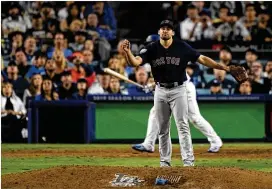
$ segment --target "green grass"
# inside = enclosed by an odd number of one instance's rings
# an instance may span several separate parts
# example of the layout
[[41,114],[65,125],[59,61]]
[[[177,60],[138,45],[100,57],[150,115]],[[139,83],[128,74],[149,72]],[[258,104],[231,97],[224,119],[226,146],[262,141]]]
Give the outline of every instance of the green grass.
[[[49,149],[66,149],[68,150],[77,149],[106,148],[126,148],[131,146],[127,144],[3,144],[1,145],[2,151],[17,150],[30,150]],[[240,144],[234,143],[236,144],[230,143],[232,144],[224,144],[224,146],[229,147],[242,148],[246,147],[255,148],[272,148],[272,144],[270,143],[238,143]],[[201,147],[207,147],[210,145],[206,144],[194,144],[194,148]],[[177,144],[173,144],[173,148],[178,147],[180,146]]]
[[[65,165],[73,165],[112,166],[159,166],[159,159],[154,157],[146,158],[137,157],[129,158],[120,158],[118,157],[114,158],[92,157],[81,157],[77,156],[69,157],[63,157],[51,156],[49,157],[2,157],[1,164],[2,162],[2,175],[4,174],[28,171],[38,169],[49,168],[49,167]],[[195,166],[209,166],[218,167],[222,166],[226,167],[238,167],[242,168],[249,169],[272,172],[272,159],[247,159],[221,158],[213,158],[212,159],[206,158],[197,158]],[[2,151],[26,150],[53,149],[65,149],[70,150],[77,149],[100,148],[127,148],[131,145],[107,145],[103,144],[95,145],[75,145],[53,144],[33,144],[29,145],[15,144],[2,144]],[[245,147],[260,148],[272,148],[271,144],[264,143],[262,144],[225,144],[225,146],[230,147],[241,148]],[[181,166],[181,160],[176,158],[172,162],[172,166]],[[193,148],[204,147],[208,147],[208,145],[196,144]],[[178,147],[178,145],[174,145],[174,147]]]

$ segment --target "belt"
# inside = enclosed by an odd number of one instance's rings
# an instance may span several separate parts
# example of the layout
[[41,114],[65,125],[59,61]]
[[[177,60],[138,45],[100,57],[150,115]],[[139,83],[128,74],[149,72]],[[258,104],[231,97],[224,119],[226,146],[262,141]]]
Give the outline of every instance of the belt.
[[179,82],[165,83],[156,82],[156,84],[160,87],[169,88],[167,89],[173,88],[179,86],[183,84],[183,82]]

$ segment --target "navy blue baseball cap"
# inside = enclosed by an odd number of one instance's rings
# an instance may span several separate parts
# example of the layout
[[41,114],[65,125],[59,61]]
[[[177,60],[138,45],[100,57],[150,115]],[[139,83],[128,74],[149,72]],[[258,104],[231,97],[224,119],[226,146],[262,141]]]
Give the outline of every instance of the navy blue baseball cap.
[[160,28],[164,27],[165,26],[171,28],[173,30],[174,29],[174,25],[172,21],[170,20],[163,20],[160,24]]

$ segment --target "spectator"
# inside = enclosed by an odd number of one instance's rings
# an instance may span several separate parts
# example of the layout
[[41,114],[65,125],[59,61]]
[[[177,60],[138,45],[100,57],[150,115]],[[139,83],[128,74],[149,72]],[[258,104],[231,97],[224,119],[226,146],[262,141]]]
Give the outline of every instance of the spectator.
[[78,80],[77,83],[77,90],[78,90],[77,92],[73,94],[72,98],[78,100],[86,100],[87,98],[87,91],[88,89],[87,84],[88,86],[86,79],[82,78]]
[[110,79],[111,77],[107,73],[103,72],[101,74],[97,76],[97,79],[93,84],[88,90],[88,94],[108,94],[108,91],[110,83]]
[[143,68],[145,67],[138,67],[136,70],[136,82],[140,84],[141,85],[145,85],[147,84],[148,76],[148,75],[145,69]]
[[[72,22],[73,21],[79,19],[79,20],[82,19],[80,15],[81,11],[81,7],[76,4],[77,3],[73,3],[69,5],[68,10],[67,9],[68,14],[67,18],[62,20],[60,24],[60,27],[61,31],[65,31],[69,29],[69,27]],[[81,20],[83,21],[83,28],[85,28],[86,22],[85,24],[85,20]]]
[[252,63],[251,70],[252,75],[253,73],[254,78],[253,80],[258,83],[263,84],[263,68],[261,63],[257,61],[256,61]]
[[87,39],[84,44],[84,50],[89,50],[93,52],[94,50],[94,44],[92,40],[88,39]]
[[93,53],[89,50],[84,50],[83,53],[83,63],[91,70],[89,71],[93,71],[97,74],[99,74],[103,72],[103,68],[102,64],[98,61],[94,61],[93,58],[94,58]]
[[[227,46],[225,46],[221,48],[219,54],[219,63],[226,65],[226,66],[235,65],[236,65],[237,67],[238,63],[232,60],[232,54],[231,49]],[[207,71],[208,74],[213,74],[213,70],[212,68],[208,68]]]
[[[133,73],[134,72],[134,68],[129,66],[128,66],[126,58],[123,50],[122,45],[123,40],[121,40],[118,42],[117,49],[117,54],[113,56],[117,58],[121,61],[121,65],[125,68],[125,72],[129,75]],[[147,63],[145,63],[144,66],[147,72],[151,72],[151,68],[149,64]],[[150,35],[150,37],[148,36],[150,38],[146,38],[151,41],[147,41],[150,42],[152,41],[150,40],[158,39],[157,38],[157,34],[153,39],[153,35]]]
[[72,82],[72,78],[71,73],[70,71],[64,71],[62,74],[61,79],[62,83],[60,87],[59,85],[58,95],[59,93],[59,99],[65,100],[68,99],[72,99],[72,94],[76,92],[77,88],[76,90],[76,85]]
[[116,71],[117,72],[123,75],[127,76],[127,72],[126,74],[125,71],[123,64],[122,66],[121,60],[115,57],[114,57],[110,59],[108,65],[109,68]]
[[228,7],[224,5],[222,5],[219,9],[219,16],[220,17],[213,19],[213,24],[215,28],[218,28],[221,24],[226,23],[229,21],[229,16],[228,16],[230,11]]
[[25,89],[23,97],[23,101],[25,106],[28,107],[28,102],[29,98],[34,99],[35,99],[36,96],[41,94],[41,90],[42,82],[43,80],[41,75],[37,73],[34,73],[31,78],[30,80],[30,84],[28,88],[26,89]]
[[28,37],[27,37],[24,44],[25,52],[27,59],[28,62],[32,62],[31,61],[34,56],[34,54],[36,50],[36,41],[34,37],[30,36]]
[[265,67],[265,71],[263,75],[264,77],[268,77],[270,71],[272,71],[272,60],[271,60],[267,62]]
[[92,52],[94,56],[94,61],[99,61],[101,60],[101,56],[100,56],[98,51],[96,47],[95,49],[94,43],[91,39],[87,39],[84,44],[84,50],[88,50],[92,51]]
[[211,81],[210,88],[210,93],[213,95],[219,95],[223,94],[221,82],[215,79]]
[[3,82],[2,85],[1,106],[1,139],[3,143],[18,142],[23,142],[22,135],[21,133],[22,129],[26,127],[26,122],[25,118],[26,110],[22,101],[15,93],[13,90],[13,86],[12,84],[8,82]]
[[98,17],[97,14],[93,13],[92,13],[88,15],[86,29],[89,33],[89,34],[93,36],[94,39],[100,38],[104,38],[108,40],[112,40],[116,38],[115,34],[110,28],[106,27],[105,28],[100,25],[98,21]]
[[[136,70],[135,77],[136,75],[136,82],[141,85],[143,86],[147,85],[148,77],[148,75],[144,67],[138,67]],[[136,95],[145,94],[145,93],[142,88],[140,88],[134,85],[130,85],[128,89],[128,93],[131,95]]]
[[44,73],[43,78],[47,78],[51,79],[55,87],[61,84],[61,74],[56,73],[56,63],[54,59],[48,59],[45,64],[45,75]]
[[4,66],[2,62],[1,73],[1,82],[8,81],[8,77],[5,71],[4,70]]
[[10,33],[14,31],[17,31],[26,32],[26,30],[32,28],[31,23],[27,16],[23,17],[22,15],[22,11],[20,5],[16,3],[13,3],[9,8],[8,14],[10,15],[7,18],[3,19],[2,26],[3,31],[4,35],[8,35]]
[[57,19],[51,18],[49,19],[48,19],[45,25],[45,30],[47,31],[46,36],[48,38],[53,39],[54,35],[58,32],[60,31],[59,26],[59,21]]
[[[224,77],[226,77],[226,71],[222,70],[214,69],[214,75],[216,80],[219,81],[222,87],[222,88],[226,88],[230,89],[235,87],[235,83],[232,81]],[[208,82],[207,87],[208,88],[210,88],[214,81],[215,80],[210,80],[212,81]]]
[[55,17],[55,12],[51,3],[52,2],[43,2],[43,4],[42,4],[40,12],[43,20],[44,24],[47,25],[48,20],[56,18]]
[[96,75],[95,74],[93,71],[93,69],[83,63],[83,56],[80,52],[76,52],[75,54],[74,52],[71,58],[74,64],[74,66],[71,70],[72,80],[73,82],[77,82],[79,78],[84,78],[86,79],[88,83],[88,87],[90,87],[95,80]]
[[269,15],[266,10],[263,10],[259,16],[258,15],[259,20],[257,24],[252,27],[252,38],[254,43],[261,45],[266,42],[272,42],[272,31],[270,27],[269,29]]
[[242,23],[250,33],[251,33],[253,26],[256,26],[258,22],[258,19],[256,15],[257,14],[255,8],[254,4],[250,3],[246,5],[246,9],[245,16],[241,17],[238,22]]
[[42,7],[43,1],[21,1],[18,3],[22,6],[23,10],[30,15],[39,13],[40,12]]
[[252,48],[249,48],[245,53],[245,62],[242,62],[241,65],[242,66],[247,70],[250,70],[253,62],[257,61],[258,57],[258,54],[256,50]]
[[10,33],[9,38],[9,40],[11,44],[11,49],[7,49],[7,50],[10,54],[11,57],[15,55],[17,49],[19,48],[23,48],[24,35],[25,34],[19,31],[15,31],[15,32]]
[[251,95],[252,89],[252,87],[251,82],[247,81],[243,82],[245,83],[240,84],[239,89],[239,93],[237,94],[246,95]]
[[204,12],[200,14],[200,20],[199,24],[197,24],[194,34],[193,34],[195,39],[198,40],[202,40],[200,41],[207,40],[214,40],[215,38],[215,29],[212,24],[211,21],[210,17]]
[[229,18],[228,22],[223,23],[217,28],[216,32],[217,40],[220,41],[250,41],[251,39],[251,37],[249,31],[239,22],[237,22],[238,17],[233,13],[229,13]]
[[17,74],[19,73],[18,67],[15,62],[11,62],[8,64],[7,71],[8,80],[12,85],[16,94],[22,99],[23,97],[24,90],[28,87],[28,83],[27,80]]
[[177,23],[183,21],[185,17],[186,13],[186,5],[185,3],[187,2],[179,1],[175,1],[170,3],[172,4],[166,11],[166,18],[174,21],[174,23]]
[[58,74],[61,74],[67,66],[67,63],[63,52],[59,50],[56,50],[55,52],[54,50],[53,59],[54,60],[56,64],[56,68],[55,72]]
[[75,32],[80,31],[84,29],[83,21],[79,19],[74,19],[76,20],[73,20],[69,26],[69,30],[70,34],[69,32],[70,36],[69,39],[72,40],[74,36]]
[[271,80],[268,78],[264,78],[263,75],[263,68],[261,63],[257,61],[255,62],[253,62],[251,69],[251,74],[253,75],[252,80],[253,93],[260,93],[258,94],[264,93],[268,93],[270,89],[271,84]]
[[[248,73],[250,84],[251,82],[252,92],[250,93],[255,94],[260,94],[264,93],[265,90],[264,85],[258,82],[254,81],[256,78],[258,74],[257,71],[258,73],[258,69],[257,67],[259,66],[255,66],[254,69],[252,67],[252,65],[249,71],[248,69]],[[255,69],[255,73],[253,73],[253,69],[254,71]],[[237,89],[236,90],[237,92]]]
[[42,84],[42,86],[41,95],[37,95],[35,98],[35,100],[40,101],[50,101],[59,100],[59,96],[57,92],[56,92],[54,88],[53,83],[49,78],[44,78]]
[[83,63],[87,65],[92,65],[93,59],[93,55],[92,51],[88,50],[83,50],[83,55],[82,53],[83,57]]
[[45,72],[44,66],[47,60],[47,58],[46,54],[41,53],[37,53],[34,58],[33,63],[33,64],[28,71],[25,76],[26,79],[30,79],[30,77],[34,74],[32,73],[37,73],[44,74]]
[[211,2],[209,10],[210,10],[212,14],[212,18],[220,17],[218,15],[220,7],[224,6],[228,7],[229,11],[229,12],[233,12],[234,13],[238,16],[241,17],[243,14],[243,7],[242,2],[234,1],[213,1],[215,2]]
[[32,28],[28,30],[27,31],[27,35],[33,36],[38,42],[41,42],[39,41],[46,38],[46,31],[44,30],[43,21],[40,13],[37,14],[33,15],[32,18]]
[[18,67],[19,72],[19,76],[20,75],[23,77],[25,77],[26,74],[29,70],[31,66],[32,65],[28,65],[26,56],[24,51],[22,51],[24,50],[20,48],[16,50],[15,57],[15,61]]
[[180,35],[181,39],[191,41],[195,41],[194,33],[196,28],[199,23],[198,21],[199,19],[198,10],[195,5],[189,4],[187,10],[187,14],[188,18],[181,22],[179,27],[180,31]]
[[74,42],[69,44],[69,46],[74,52],[77,51],[82,51],[84,47],[84,43],[87,37],[87,33],[83,31],[77,31],[74,36]]
[[259,21],[267,22],[267,27],[271,29],[272,28],[271,9],[267,8],[266,9],[262,9],[259,11],[258,18]]
[[121,90],[121,87],[119,79],[115,77],[111,77],[110,79],[109,88],[108,90],[109,94],[116,94],[123,95],[127,95],[127,91],[123,90]]
[[204,7],[205,3],[205,1],[192,1],[192,4],[196,6],[198,10],[200,16],[201,15],[203,14],[206,15],[210,18],[211,17],[211,13],[210,10]]
[[66,1],[65,4],[66,6],[59,10],[58,13],[58,17],[60,21],[64,20],[68,17],[69,11],[68,10],[71,4],[74,4],[74,1]]
[[95,13],[98,15],[98,19],[100,24],[100,27],[104,29],[108,29],[112,30],[115,35],[117,29],[116,18],[115,18],[113,9],[110,7],[109,3],[100,1],[96,2],[92,3],[94,4],[87,4],[84,14],[85,19],[90,13]]
[[51,58],[53,55],[54,51],[62,51],[64,54],[65,58],[66,58],[72,55],[72,51],[69,49],[65,48],[65,37],[63,33],[56,33],[54,40],[54,48],[50,49],[48,53],[47,54],[48,58]]

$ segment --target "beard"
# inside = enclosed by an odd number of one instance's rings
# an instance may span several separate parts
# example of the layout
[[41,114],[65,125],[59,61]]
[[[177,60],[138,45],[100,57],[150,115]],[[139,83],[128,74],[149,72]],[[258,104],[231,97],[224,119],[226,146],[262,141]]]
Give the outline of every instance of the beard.
[[169,40],[171,37],[167,36],[162,36],[161,39],[165,41]]

